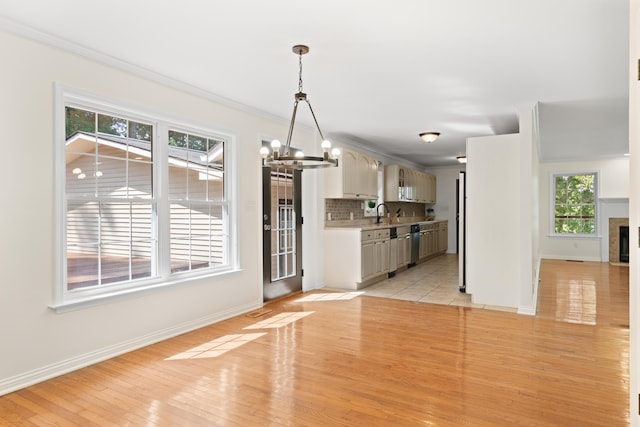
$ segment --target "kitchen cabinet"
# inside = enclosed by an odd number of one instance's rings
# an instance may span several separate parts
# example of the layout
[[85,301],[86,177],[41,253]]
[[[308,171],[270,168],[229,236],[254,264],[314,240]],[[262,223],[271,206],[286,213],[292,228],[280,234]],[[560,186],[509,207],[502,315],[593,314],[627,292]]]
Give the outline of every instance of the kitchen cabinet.
[[435,176],[430,174],[418,171],[398,165],[387,165],[384,171],[384,202],[405,202],[436,203],[436,186],[437,180]]
[[437,251],[440,252],[446,252],[448,249],[448,227],[447,222],[441,222],[440,224],[439,222],[438,235],[438,246]]
[[323,170],[324,178],[324,198],[347,199],[377,199],[378,161],[375,159],[360,153],[342,148],[337,167],[328,168]]
[[389,228],[384,228],[369,230],[362,230],[358,228],[337,228],[326,228],[324,232],[324,271],[325,287],[334,288],[358,290],[386,276],[389,270]]
[[[324,286],[328,288],[355,290],[361,289],[387,277],[389,271],[395,271],[408,266],[411,261],[411,253],[412,237],[409,224],[397,226],[397,269],[390,265],[390,226],[368,227],[325,227],[324,232]],[[431,221],[420,223],[421,232],[420,238],[419,261],[425,261],[446,252],[447,248],[447,221]]]
[[423,260],[446,252],[448,244],[448,229],[447,222],[437,222],[424,223],[420,225],[420,240],[419,259]]
[[379,230],[361,231],[361,283],[377,276],[388,273],[389,269],[389,238],[390,234],[388,228]]

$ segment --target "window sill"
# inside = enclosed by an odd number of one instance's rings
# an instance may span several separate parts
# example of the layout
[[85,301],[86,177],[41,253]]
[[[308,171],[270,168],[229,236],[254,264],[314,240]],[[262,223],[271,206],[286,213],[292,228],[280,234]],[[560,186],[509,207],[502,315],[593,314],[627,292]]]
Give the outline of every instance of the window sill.
[[602,236],[600,235],[587,235],[567,234],[548,234],[547,237],[552,238],[576,239],[589,239],[598,240],[602,238]]
[[84,296],[68,299],[57,303],[53,303],[48,306],[53,311],[58,314],[91,307],[135,297],[139,297],[143,294],[170,287],[185,285],[200,280],[225,276],[242,271],[240,268],[232,268],[222,271],[217,271],[210,274],[186,277],[174,278],[169,281],[148,284],[133,288],[118,290],[111,292],[106,292],[98,295]]

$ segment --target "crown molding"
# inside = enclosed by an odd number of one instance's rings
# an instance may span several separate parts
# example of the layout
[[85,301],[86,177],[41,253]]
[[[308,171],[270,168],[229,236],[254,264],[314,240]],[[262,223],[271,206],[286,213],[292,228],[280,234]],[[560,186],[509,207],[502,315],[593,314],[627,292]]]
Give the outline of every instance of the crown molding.
[[55,48],[77,55],[81,57],[128,73],[171,88],[241,111],[284,124],[290,123],[288,119],[216,94],[201,88],[154,71],[119,59],[110,55],[94,50],[75,42],[64,39],[4,17],[0,15],[0,30]]

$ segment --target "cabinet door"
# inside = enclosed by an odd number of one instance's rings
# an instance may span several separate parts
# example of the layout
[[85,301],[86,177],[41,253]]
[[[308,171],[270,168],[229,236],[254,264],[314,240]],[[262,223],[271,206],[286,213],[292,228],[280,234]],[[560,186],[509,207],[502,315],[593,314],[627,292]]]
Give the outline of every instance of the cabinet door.
[[361,252],[361,265],[362,267],[361,280],[364,281],[375,275],[375,266],[376,256],[375,245],[373,241],[371,241],[362,243]]
[[357,193],[357,161],[356,157],[354,153],[348,151],[344,151],[342,157],[343,188],[343,192],[345,196],[355,196]]
[[442,226],[439,228],[438,235],[439,233],[438,250],[441,251],[446,251],[448,248],[448,229],[446,226]]
[[428,250],[428,232],[425,230],[420,232],[419,254],[419,259],[421,259],[427,256]]
[[377,241],[375,245],[375,275],[385,273],[389,271],[389,247],[390,243],[388,239],[383,241]]
[[398,196],[397,200],[402,201],[406,200],[407,182],[406,172],[405,168],[398,167],[397,180],[397,192]]
[[354,196],[357,192],[357,183],[356,181],[357,171],[356,167],[357,161],[355,154],[350,152],[345,152],[342,158],[343,163],[342,167],[343,181],[343,192],[345,196]]
[[373,198],[377,198],[378,194],[378,161],[370,158],[369,160],[369,164],[367,178],[367,193],[369,197]]
[[417,192],[416,197],[417,201],[424,203],[426,200],[426,176],[424,173],[418,172],[416,174],[416,182]]
[[404,252],[404,257],[403,261],[404,265],[408,265],[411,261],[411,236],[410,234],[405,237],[404,242],[405,251]]
[[435,203],[436,201],[436,192],[437,180],[436,176],[432,175],[429,175],[428,184],[428,188],[427,203]]
[[356,185],[355,192],[358,197],[373,199],[377,198],[377,161],[362,154],[358,154],[356,159],[355,184]]
[[397,262],[396,268],[399,268],[404,266],[403,262],[404,262],[406,247],[404,243],[405,240],[403,236],[398,236],[398,251],[397,258],[398,264]]

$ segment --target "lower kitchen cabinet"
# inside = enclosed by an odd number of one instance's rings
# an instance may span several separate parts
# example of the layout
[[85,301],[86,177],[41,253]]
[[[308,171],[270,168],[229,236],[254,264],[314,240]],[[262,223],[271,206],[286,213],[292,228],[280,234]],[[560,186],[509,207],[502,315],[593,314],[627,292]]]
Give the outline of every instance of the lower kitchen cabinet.
[[[397,257],[390,256],[390,231],[388,227],[381,227],[368,230],[355,227],[332,227],[324,229],[324,287],[331,288],[353,290],[361,289],[387,277],[388,273],[408,266],[411,262],[412,238],[409,225],[397,226]],[[421,223],[419,254],[419,263],[447,252],[448,227],[446,221]],[[390,259],[397,259],[397,266],[390,266]]]
[[423,260],[434,256],[441,253],[439,241],[440,239],[440,226],[444,224],[444,232],[446,235],[447,231],[446,222],[442,223],[435,223],[421,224],[420,229],[420,245],[419,260]]
[[389,228],[384,229],[365,231],[361,231],[361,282],[364,282],[375,277],[389,272],[389,255],[390,235]]
[[389,271],[389,228],[384,228],[362,231],[357,228],[336,228],[334,229],[325,229],[324,262],[324,269],[325,287],[332,288],[351,289],[355,290],[360,289],[387,275]]

